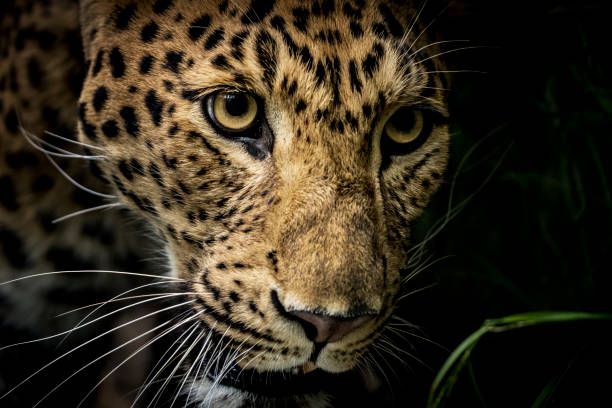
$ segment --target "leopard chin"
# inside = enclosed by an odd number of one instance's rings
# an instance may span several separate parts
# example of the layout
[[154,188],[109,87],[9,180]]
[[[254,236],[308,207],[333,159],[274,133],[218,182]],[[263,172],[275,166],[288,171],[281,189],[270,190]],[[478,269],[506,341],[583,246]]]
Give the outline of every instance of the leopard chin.
[[330,395],[319,389],[310,393],[303,393],[279,395],[271,395],[224,384],[215,384],[214,381],[207,380],[198,382],[194,392],[193,400],[194,406],[209,406],[213,408],[256,407],[270,408],[285,407],[326,408],[333,406]]

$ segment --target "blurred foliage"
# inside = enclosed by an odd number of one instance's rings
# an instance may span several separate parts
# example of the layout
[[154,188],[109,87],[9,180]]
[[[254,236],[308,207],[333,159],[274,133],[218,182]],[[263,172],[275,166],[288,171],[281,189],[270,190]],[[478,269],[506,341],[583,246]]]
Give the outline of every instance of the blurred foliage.
[[[454,53],[448,60],[454,69],[482,71],[486,74],[460,73],[455,76],[450,96],[453,118],[452,158],[445,184],[416,227],[415,242],[423,238],[433,223],[446,214],[452,178],[457,176],[453,199],[454,204],[478,191],[466,206],[429,245],[433,257],[452,256],[432,266],[411,282],[408,292],[435,283],[434,287],[407,297],[402,303],[401,316],[420,326],[427,337],[452,350],[486,319],[530,311],[569,310],[604,313],[611,312],[612,234],[612,161],[607,157],[612,151],[612,64],[609,60],[609,1],[489,2],[475,1],[460,18],[432,26],[446,38],[470,39],[472,44],[492,47]],[[595,368],[607,368],[612,361],[611,338],[599,325],[584,323],[548,328],[531,328],[479,344],[472,356],[472,378],[466,372],[449,406],[530,406],[538,401],[539,406],[592,406],[586,402],[612,404],[605,391],[611,374],[594,374]],[[421,401],[421,387],[427,388],[449,352],[413,338],[418,355],[429,367],[407,360],[413,371],[398,375],[406,394]],[[458,164],[475,144],[477,148],[457,174]],[[477,188],[496,169],[482,191]],[[550,384],[557,384],[549,396]]]

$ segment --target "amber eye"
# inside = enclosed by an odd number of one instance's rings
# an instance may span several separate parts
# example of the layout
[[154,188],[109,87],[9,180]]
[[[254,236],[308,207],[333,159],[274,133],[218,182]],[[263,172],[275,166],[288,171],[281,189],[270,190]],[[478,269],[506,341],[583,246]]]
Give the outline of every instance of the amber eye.
[[221,130],[233,133],[246,131],[256,123],[259,115],[259,105],[254,96],[244,92],[217,92],[206,99],[207,114],[214,124],[218,126]]
[[407,144],[416,140],[421,134],[424,128],[424,117],[422,111],[406,108],[402,108],[395,112],[385,125],[384,130],[385,135],[392,141],[398,144]]

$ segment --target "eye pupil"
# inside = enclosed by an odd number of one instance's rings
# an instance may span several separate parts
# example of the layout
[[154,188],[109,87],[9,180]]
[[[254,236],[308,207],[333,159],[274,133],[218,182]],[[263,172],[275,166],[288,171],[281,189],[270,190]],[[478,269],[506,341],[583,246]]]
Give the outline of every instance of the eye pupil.
[[249,102],[248,98],[245,94],[241,93],[235,93],[233,94],[228,94],[224,95],[225,101],[225,108],[228,114],[232,116],[238,117],[243,115],[248,112],[249,106]]
[[392,116],[391,121],[391,125],[396,129],[401,132],[410,132],[415,126],[415,117],[414,112],[408,109],[401,109]]

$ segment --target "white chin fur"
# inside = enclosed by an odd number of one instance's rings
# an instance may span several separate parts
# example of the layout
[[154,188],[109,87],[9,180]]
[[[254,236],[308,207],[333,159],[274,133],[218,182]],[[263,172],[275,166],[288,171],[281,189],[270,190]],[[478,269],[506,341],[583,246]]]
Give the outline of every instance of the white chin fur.
[[288,400],[292,400],[295,406],[306,408],[332,408],[328,396],[324,393],[297,396],[278,399],[257,395],[231,387],[219,384],[215,384],[211,381],[207,379],[192,385],[188,381],[183,388],[184,395],[191,393],[189,400],[189,406],[201,408],[237,408],[246,406],[248,407],[269,408],[282,407],[287,406]]

